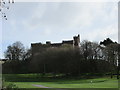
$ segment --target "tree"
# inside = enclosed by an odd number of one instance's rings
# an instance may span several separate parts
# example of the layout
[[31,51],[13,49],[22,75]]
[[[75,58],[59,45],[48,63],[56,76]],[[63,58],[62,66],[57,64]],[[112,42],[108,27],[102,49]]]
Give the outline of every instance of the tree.
[[14,3],[14,0],[0,0],[0,13],[1,17],[5,19],[6,20],[7,20],[7,16],[5,12],[4,13],[4,9],[9,9],[9,8],[8,4],[13,3]]
[[81,43],[81,48],[80,49],[84,56],[84,57],[86,60],[91,59],[98,59],[99,55],[100,48],[98,44],[96,42],[92,42],[85,40]]
[[25,49],[25,51],[23,53],[23,60],[26,60],[31,58],[32,57],[32,53],[31,49]]
[[[110,44],[110,45],[106,47],[109,60],[110,63],[112,67],[111,74],[114,69],[115,71],[117,67],[118,53],[118,44]],[[111,79],[113,77],[112,73],[111,75]]]
[[117,61],[119,63],[119,45],[117,42],[114,42],[110,39],[108,38],[102,42],[100,42],[100,44],[105,46],[104,49],[105,56],[107,61],[111,64],[111,79],[113,76],[113,70],[116,70],[117,67],[117,74],[117,79],[119,79],[119,65],[118,63],[118,67],[117,65]]
[[102,42],[100,42],[100,45],[104,44],[102,45],[107,46],[111,44],[116,44],[118,42],[114,42],[109,38],[108,38]]
[[9,59],[10,60],[22,60],[25,52],[25,49],[22,43],[18,41],[14,43],[13,44],[8,46],[6,51],[5,52],[5,58]]
[[90,53],[89,50],[90,52],[89,48],[90,50],[89,46],[91,42],[90,42],[86,40],[85,40],[83,41],[82,41],[80,50],[81,50],[82,53],[85,59],[86,60],[87,60]]

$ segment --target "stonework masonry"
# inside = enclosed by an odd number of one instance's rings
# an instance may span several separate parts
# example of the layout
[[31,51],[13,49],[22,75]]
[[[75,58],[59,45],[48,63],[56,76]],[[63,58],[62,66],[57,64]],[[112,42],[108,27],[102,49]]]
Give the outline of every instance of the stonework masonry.
[[62,43],[51,43],[50,41],[46,41],[46,44],[38,43],[31,43],[32,53],[33,56],[38,53],[45,50],[46,48],[53,47],[60,47],[64,45],[72,45],[73,48],[78,47],[80,47],[80,36],[78,33],[78,36],[74,36],[73,39],[74,40],[65,40],[67,41],[63,40]]

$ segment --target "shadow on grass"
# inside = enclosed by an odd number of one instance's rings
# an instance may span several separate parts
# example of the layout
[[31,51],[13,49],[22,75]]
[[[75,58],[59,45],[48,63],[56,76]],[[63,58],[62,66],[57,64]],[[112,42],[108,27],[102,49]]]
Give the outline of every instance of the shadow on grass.
[[[78,84],[83,83],[81,84],[86,83],[90,83],[92,82],[90,81],[82,81],[78,82],[59,82],[56,84]],[[93,81],[92,83],[96,83],[105,82],[109,80],[101,80],[99,81]]]
[[[57,82],[59,84],[71,84],[75,83],[73,84],[84,83],[90,83],[90,78],[91,80],[97,77],[87,77],[89,76],[85,77],[41,77],[41,75],[39,74],[3,74],[3,79],[8,82]],[[91,82],[96,83],[98,83],[107,81],[107,79],[101,79],[103,80],[99,79],[98,80],[94,80]],[[97,78],[99,78],[98,76]]]
[[[83,79],[84,80],[88,78],[74,77],[66,77],[68,78],[64,77],[41,77],[41,75],[36,75],[38,74],[34,75],[35,74],[28,75],[22,74],[24,75],[20,74],[4,74],[3,77],[4,80],[8,82],[51,82],[64,81],[64,80],[67,81],[68,79],[68,81],[72,80],[70,81],[77,80],[82,80]],[[91,78],[92,80],[92,77]]]

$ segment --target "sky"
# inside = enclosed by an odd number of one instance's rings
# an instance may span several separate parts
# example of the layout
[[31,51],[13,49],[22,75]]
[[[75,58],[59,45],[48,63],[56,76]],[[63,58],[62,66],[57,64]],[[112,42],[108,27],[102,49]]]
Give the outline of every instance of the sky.
[[114,41],[118,41],[118,3],[116,2],[15,2],[15,3],[10,5],[9,4],[10,8],[9,10],[4,10],[6,13],[8,20],[0,19],[0,28],[2,28],[2,30],[0,30],[1,36],[0,42],[2,43],[0,46],[2,50],[0,50],[0,58],[4,58],[4,53],[8,46],[12,44],[17,41],[21,41],[24,45],[25,47],[29,48],[32,42],[33,43],[37,43],[39,42],[44,43],[47,41],[55,42],[58,43],[63,41],[61,40],[72,40],[74,35],[75,36],[79,34],[80,34],[80,43],[84,40],[94,41],[98,42],[102,41],[108,37],[112,39]]

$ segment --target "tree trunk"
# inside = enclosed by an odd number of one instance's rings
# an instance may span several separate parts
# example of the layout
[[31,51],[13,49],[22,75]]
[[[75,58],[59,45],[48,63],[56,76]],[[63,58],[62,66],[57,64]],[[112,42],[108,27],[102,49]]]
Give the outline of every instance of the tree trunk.
[[113,78],[113,74],[111,70],[111,80]]

